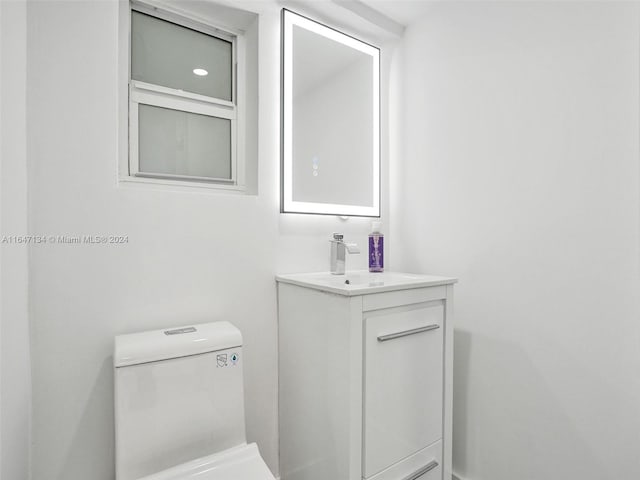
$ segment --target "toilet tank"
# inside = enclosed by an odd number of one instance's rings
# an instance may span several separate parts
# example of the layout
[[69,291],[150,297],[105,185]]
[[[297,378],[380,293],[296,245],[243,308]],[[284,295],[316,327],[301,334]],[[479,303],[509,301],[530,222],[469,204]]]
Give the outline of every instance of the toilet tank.
[[115,388],[116,480],[133,480],[197,458],[245,443],[245,432],[241,338],[241,332],[228,322],[216,322],[120,336],[116,337],[114,354]]

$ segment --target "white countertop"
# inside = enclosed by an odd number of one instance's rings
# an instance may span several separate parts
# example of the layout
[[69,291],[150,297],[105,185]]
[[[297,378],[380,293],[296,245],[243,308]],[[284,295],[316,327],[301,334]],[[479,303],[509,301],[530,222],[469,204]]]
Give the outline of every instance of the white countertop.
[[352,296],[399,290],[409,289],[452,284],[457,282],[456,278],[449,277],[393,272],[372,273],[366,271],[352,271],[342,275],[334,275],[328,272],[276,275],[276,281],[347,296]]

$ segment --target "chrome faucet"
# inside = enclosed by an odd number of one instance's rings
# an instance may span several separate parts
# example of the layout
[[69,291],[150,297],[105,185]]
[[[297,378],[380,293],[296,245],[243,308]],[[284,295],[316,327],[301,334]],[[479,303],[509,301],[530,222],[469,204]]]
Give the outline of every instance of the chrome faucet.
[[355,254],[359,254],[360,252],[358,245],[354,243],[346,243],[343,241],[344,235],[339,233],[334,233],[333,237],[330,241],[331,246],[330,265],[330,273],[336,275],[341,275],[345,274],[346,253]]

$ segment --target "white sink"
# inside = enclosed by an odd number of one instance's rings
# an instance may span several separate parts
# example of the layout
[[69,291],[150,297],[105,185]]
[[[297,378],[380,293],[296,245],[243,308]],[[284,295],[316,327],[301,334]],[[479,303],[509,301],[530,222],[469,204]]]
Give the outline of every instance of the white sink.
[[280,275],[276,276],[277,281],[344,295],[358,295],[411,288],[417,288],[429,286],[450,284],[457,282],[455,278],[394,272],[371,273],[367,271],[352,271],[342,275],[334,275],[327,272]]

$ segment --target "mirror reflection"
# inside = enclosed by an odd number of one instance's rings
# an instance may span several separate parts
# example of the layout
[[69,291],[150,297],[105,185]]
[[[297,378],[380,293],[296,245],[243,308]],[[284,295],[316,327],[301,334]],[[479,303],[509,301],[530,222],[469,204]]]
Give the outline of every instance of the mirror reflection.
[[282,212],[318,213],[344,215],[379,216],[379,52],[377,48],[284,9],[283,14],[283,175]]

